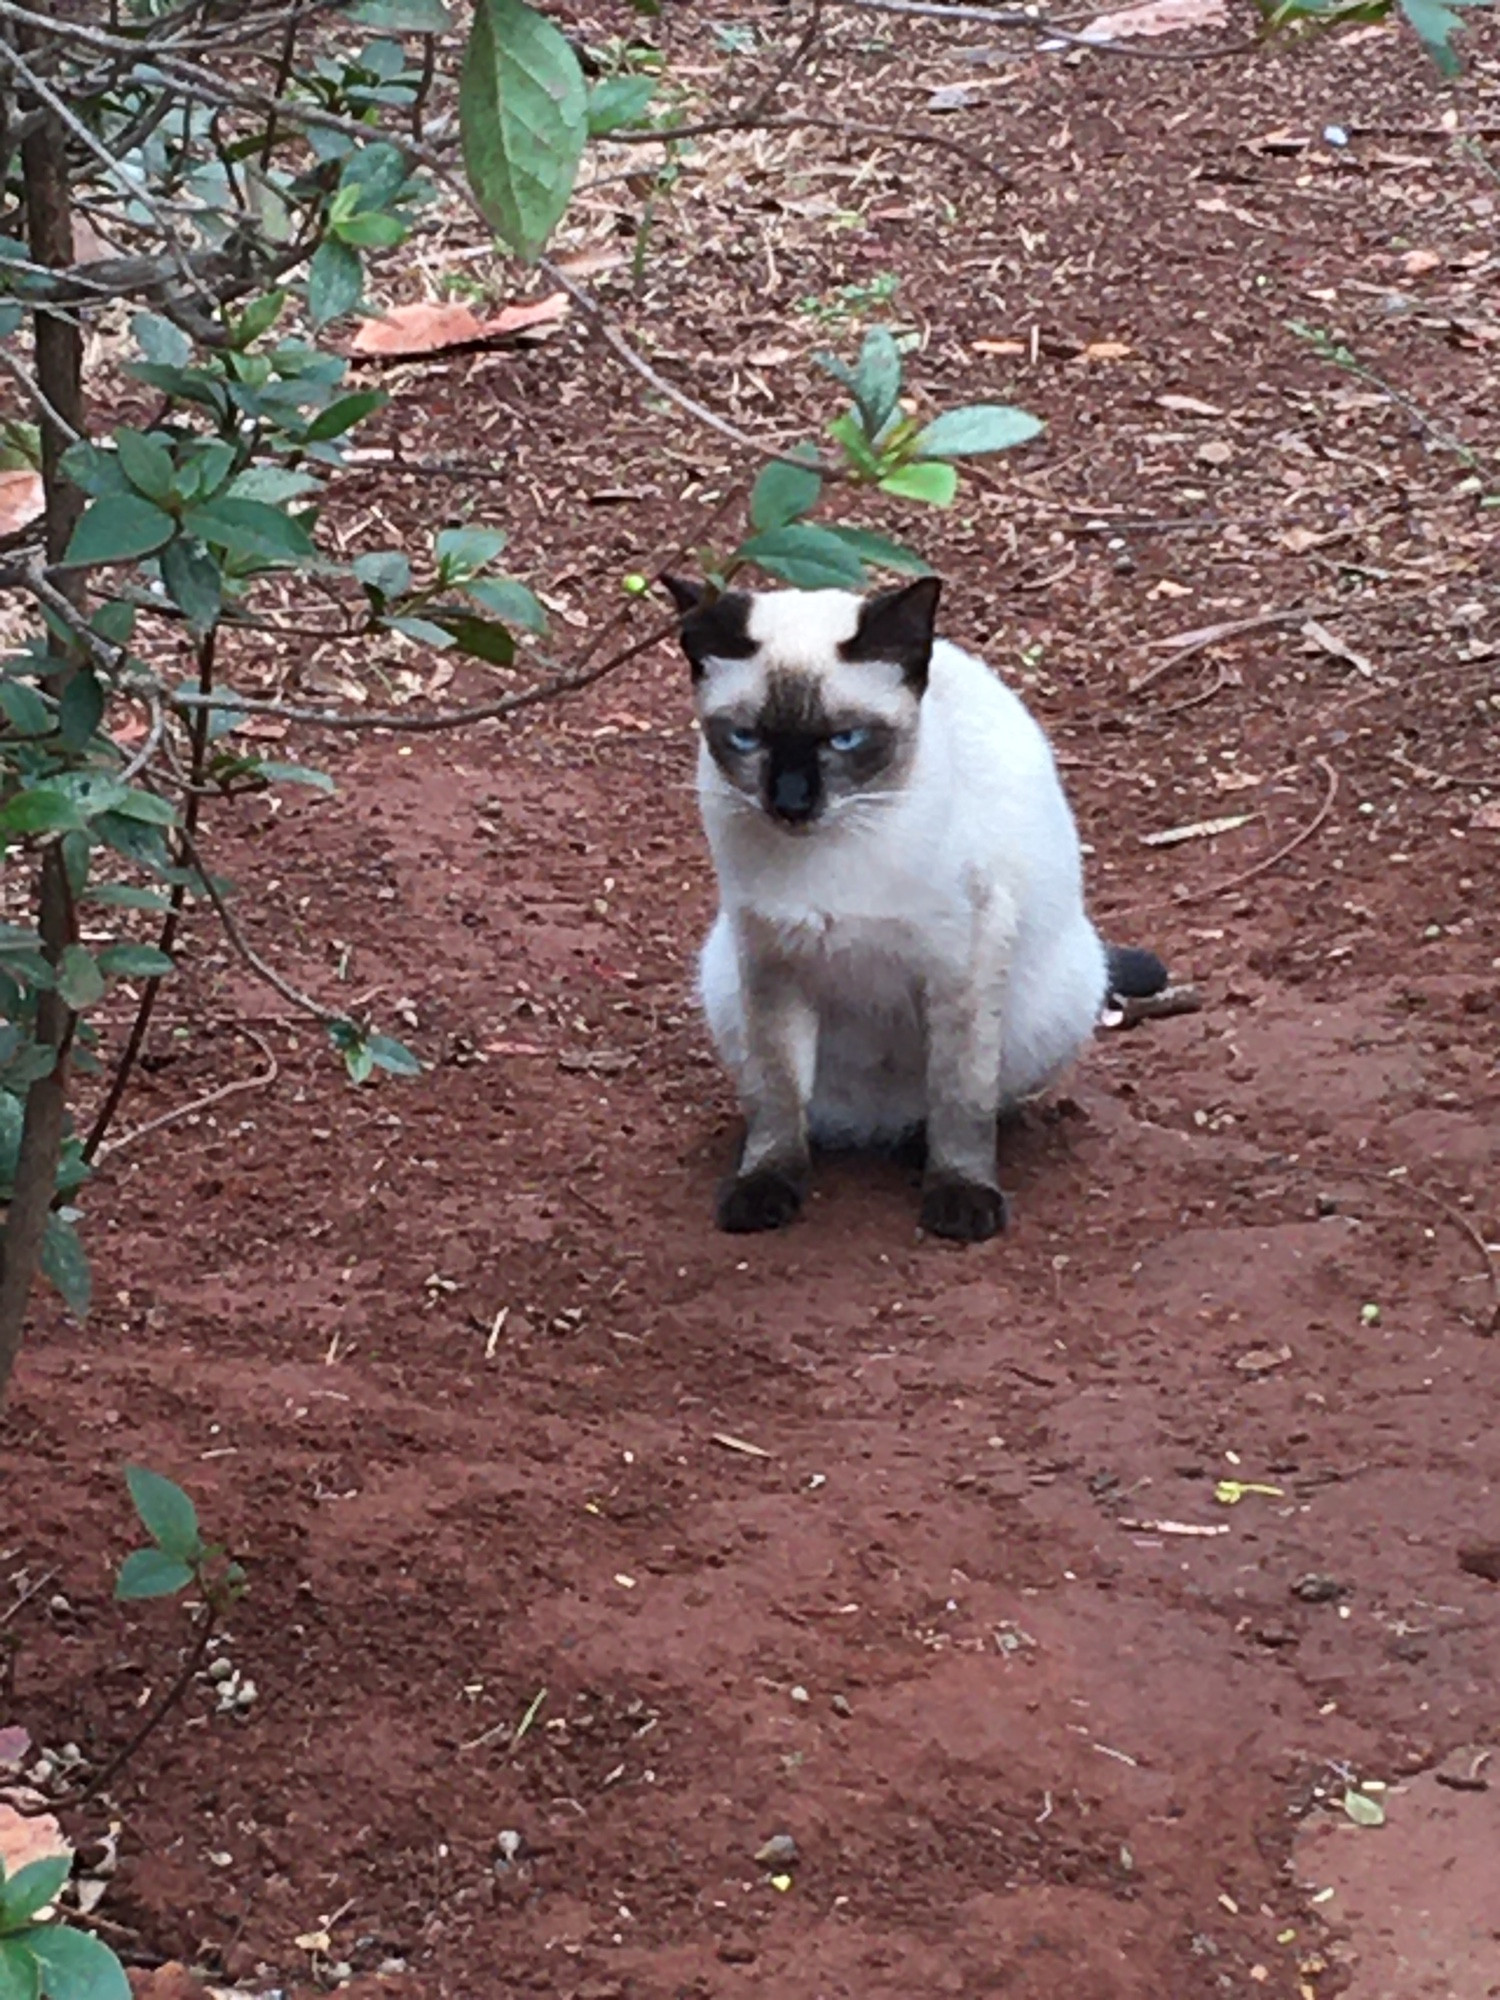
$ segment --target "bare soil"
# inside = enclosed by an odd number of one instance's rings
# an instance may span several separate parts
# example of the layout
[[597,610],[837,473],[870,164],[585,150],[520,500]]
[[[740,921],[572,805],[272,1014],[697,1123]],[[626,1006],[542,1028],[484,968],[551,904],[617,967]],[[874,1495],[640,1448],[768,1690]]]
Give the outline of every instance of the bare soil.
[[[349,1965],[391,1993],[586,1997],[1003,1995],[1020,2000],[1333,1995],[1378,1951],[1465,1994],[1495,1991],[1494,1894],[1414,1962],[1381,1888],[1355,1897],[1308,1827],[1401,1850],[1407,1781],[1500,1736],[1500,1597],[1465,1551],[1500,1542],[1500,1352],[1495,1343],[1500,787],[1500,562],[1461,442],[1497,490],[1496,173],[1453,139],[1500,123],[1500,41],[1472,36],[1467,79],[1442,89],[1405,36],[1382,33],[1208,67],[1043,55],[976,65],[984,31],[902,30],[898,57],[856,16],[836,26],[852,116],[931,126],[1005,163],[1010,192],[929,147],[797,133],[718,140],[663,208],[639,298],[625,267],[597,281],[664,370],[707,402],[794,439],[824,406],[810,351],[855,337],[798,304],[896,273],[895,317],[926,335],[913,382],[941,402],[1010,397],[1047,418],[1046,439],[911,528],[947,579],[949,634],[986,650],[1052,730],[1085,836],[1100,924],[1203,986],[1202,1013],[1102,1036],[1071,1087],[1007,1143],[1012,1233],[976,1251],[920,1239],[913,1187],[893,1165],[829,1167],[802,1222],[772,1239],[717,1236],[710,1196],[734,1143],[734,1106],[690,1003],[690,958],[713,901],[695,817],[684,671],[664,647],[572,702],[460,738],[293,734],[290,751],[337,773],[338,796],[249,803],[216,839],[259,947],[338,1004],[364,1001],[433,1064],[421,1083],[355,1088],[200,922],[126,1125],[258,1072],[244,1017],[274,1057],[275,1079],[119,1150],[89,1200],[99,1304],[86,1330],[43,1304],[3,1422],[7,1592],[57,1572],[19,1614],[7,1720],[101,1758],[181,1659],[182,1611],[111,1603],[112,1570],[132,1541],[119,1470],[137,1460],[183,1480],[253,1574],[222,1650],[259,1690],[242,1720],[197,1688],[114,1787],[122,1861],[102,1910],[127,1957],[186,1960],[259,1991]],[[740,471],[719,439],[649,409],[576,324],[538,348],[395,369],[379,442],[409,459],[491,461],[493,479],[364,466],[340,488],[339,532],[366,548],[464,513],[510,526],[514,566],[557,602],[562,636],[594,626]],[[1166,665],[1170,634],[1307,606],[1355,662],[1284,620]],[[1326,326],[1419,409],[1320,359],[1289,321]],[[571,247],[620,242],[607,184],[581,206]],[[1345,1785],[1383,1779],[1386,1827],[1345,1822]],[[1154,847],[1142,835],[1243,813],[1241,828]],[[709,69],[707,28],[668,14],[672,47]],[[960,81],[975,105],[942,118],[928,93]]]

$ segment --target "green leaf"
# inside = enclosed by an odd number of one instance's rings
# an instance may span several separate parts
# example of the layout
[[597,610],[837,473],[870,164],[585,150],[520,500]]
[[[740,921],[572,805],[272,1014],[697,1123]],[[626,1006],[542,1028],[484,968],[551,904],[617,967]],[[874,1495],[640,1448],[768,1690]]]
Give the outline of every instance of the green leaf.
[[433,619],[411,616],[401,616],[389,620],[389,629],[399,632],[419,644],[428,645],[441,649],[446,649],[455,643],[453,635],[443,626],[436,623]]
[[173,490],[174,464],[171,452],[159,437],[120,427],[113,435],[120,468],[131,487],[151,501],[163,507],[171,500]]
[[108,810],[124,817],[158,827],[177,824],[177,812],[170,802],[154,794],[135,789],[118,788],[120,796],[111,798]]
[[902,379],[902,359],[893,334],[887,326],[875,326],[866,333],[854,373],[853,390],[867,436],[874,442],[896,409]]
[[287,292],[283,289],[269,292],[259,299],[252,301],[232,323],[232,341],[235,348],[241,350],[249,347],[272,328],[284,307],[288,296]]
[[463,653],[502,666],[509,666],[514,661],[515,643],[510,631],[502,624],[471,615],[445,611],[433,613],[434,621],[447,633]]
[[27,1945],[41,1964],[44,1993],[48,2000],[131,2000],[129,1981],[116,1955],[92,1934],[60,1925],[48,1925],[22,1934]]
[[65,947],[57,967],[57,988],[67,1005],[75,1011],[82,1011],[98,1002],[105,993],[105,981],[91,953],[83,945],[74,943]]
[[195,1572],[189,1564],[156,1548],[135,1551],[124,1560],[117,1575],[115,1593],[117,1600],[130,1601],[174,1595],[193,1582]]
[[228,490],[233,497],[253,498],[277,506],[322,491],[322,482],[313,474],[305,470],[276,465],[255,465],[247,468],[235,476]]
[[338,241],[364,249],[384,249],[393,247],[403,241],[408,233],[407,225],[397,216],[376,212],[366,212],[349,216],[336,225]]
[[90,628],[114,646],[125,646],[133,636],[136,622],[136,608],[127,602],[117,600],[100,604],[90,620]]
[[87,822],[76,801],[58,788],[42,786],[21,791],[0,807],[0,833],[33,834],[82,829]]
[[533,593],[513,578],[480,578],[467,583],[462,587],[467,595],[510,625],[537,634],[544,633],[548,624],[545,610]]
[[149,363],[181,368],[188,364],[192,355],[192,345],[188,337],[170,321],[156,314],[141,312],[131,320],[131,330],[143,355]]
[[42,1272],[59,1293],[68,1309],[80,1319],[87,1315],[91,1297],[91,1273],[87,1257],[75,1227],[61,1212],[55,1210],[48,1215],[39,1262]]
[[61,468],[72,482],[91,498],[123,494],[129,490],[116,454],[85,440],[80,440],[65,451],[60,460]]
[[0,303],[0,339],[9,339],[19,328],[22,322],[23,312],[19,305],[11,302]]
[[1025,411],[1006,405],[976,404],[944,412],[926,426],[914,442],[913,455],[922,460],[940,460],[954,457],[986,455],[1008,449],[1033,440],[1044,429],[1040,420]]
[[504,244],[528,261],[536,257],[567,208],[587,134],[587,94],[576,54],[558,27],[519,0],[478,0],[462,67],[459,107],[464,168],[479,205]]
[[857,413],[847,410],[829,421],[826,428],[843,450],[850,469],[861,479],[872,481],[881,475],[882,462],[870,444]]
[[170,540],[175,530],[172,516],[136,494],[109,495],[93,500],[77,524],[63,559],[65,567],[121,562],[152,554]]
[[310,441],[324,442],[341,436],[388,402],[388,393],[380,389],[371,389],[346,396],[331,404],[316,417],[308,427],[307,436]]
[[169,899],[160,892],[119,883],[105,883],[97,886],[88,892],[88,900],[104,905],[165,913],[170,906]]
[[1464,24],[1457,9],[1467,5],[1482,4],[1482,0],[1399,0],[1401,10],[1440,72],[1447,77],[1459,74],[1462,66],[1456,52],[1451,46],[1451,38]]
[[81,752],[94,736],[103,717],[105,705],[104,693],[93,670],[88,667],[78,667],[69,677],[59,698],[58,727],[64,746],[72,752]]
[[374,1058],[364,1040],[357,1037],[343,1046],[343,1054],[347,1072],[351,1080],[358,1085],[368,1081],[375,1067]]
[[141,1521],[159,1549],[188,1563],[196,1561],[201,1549],[199,1527],[195,1508],[187,1494],[172,1481],[145,1468],[128,1466],[125,1474],[127,1485]]
[[865,563],[912,575],[926,575],[931,573],[930,567],[919,554],[879,534],[848,524],[829,524],[829,530]]
[[292,783],[304,785],[329,794],[336,792],[335,780],[325,772],[299,764],[268,761],[260,761],[255,767],[260,776],[273,783]]
[[373,1063],[388,1072],[400,1076],[413,1077],[423,1074],[423,1063],[400,1042],[386,1035],[377,1033],[369,1035],[364,1045]]
[[440,579],[447,584],[463,583],[483,570],[503,552],[508,538],[503,531],[483,528],[466,527],[440,531],[435,540],[435,553]]
[[41,737],[51,733],[53,726],[52,712],[35,688],[20,680],[0,679],[0,711],[20,737]]
[[159,978],[169,975],[175,968],[174,960],[166,953],[153,946],[137,943],[121,943],[104,947],[98,954],[97,964],[102,974],[112,978]]
[[410,589],[412,578],[411,566],[405,555],[398,551],[367,553],[354,559],[352,567],[355,578],[367,592],[382,603],[401,597]]
[[736,554],[795,587],[806,589],[836,588],[859,589],[865,584],[865,572],[859,557],[828,529],[816,525],[792,524],[752,537],[741,544]]
[[62,835],[59,845],[70,892],[76,900],[84,893],[88,879],[92,848],[90,837],[86,832],[76,830]]
[[0,1936],[0,2000],[38,2000],[41,1992],[41,1969],[37,1960],[21,1939]]
[[658,88],[658,80],[645,76],[622,75],[604,79],[594,84],[587,94],[587,128],[589,136],[597,138],[621,128],[639,124]]
[[956,494],[958,485],[957,470],[948,462],[926,462],[904,465],[879,480],[879,489],[894,496],[941,507],[949,506]]
[[363,267],[357,252],[341,241],[329,237],[319,246],[310,263],[307,280],[308,309],[315,326],[321,327],[349,312],[360,303],[363,292]]
[[183,526],[208,545],[223,549],[230,557],[297,563],[312,557],[316,551],[305,526],[263,502],[224,495],[185,512]]
[[451,30],[453,23],[449,10],[442,0],[357,0],[347,10],[351,21],[389,33],[441,34]]
[[1343,1809],[1349,1819],[1359,1825],[1372,1828],[1384,1825],[1386,1818],[1385,1808],[1378,1799],[1350,1786],[1345,1792],[1342,1801]]
[[21,1868],[5,1880],[0,1891],[0,1925],[7,1931],[15,1930],[34,1916],[36,1912],[54,1901],[71,1874],[73,1857],[70,1853],[45,1857]]
[[218,624],[222,609],[222,577],[219,565],[200,541],[178,537],[163,550],[160,559],[161,578],[167,593],[182,612],[194,631],[204,634]]
[[[749,514],[752,525],[759,530],[771,530],[783,527],[811,512],[821,496],[823,481],[818,471],[777,460],[767,464],[756,479],[749,501]],[[806,454],[812,447],[799,447],[799,452]]]

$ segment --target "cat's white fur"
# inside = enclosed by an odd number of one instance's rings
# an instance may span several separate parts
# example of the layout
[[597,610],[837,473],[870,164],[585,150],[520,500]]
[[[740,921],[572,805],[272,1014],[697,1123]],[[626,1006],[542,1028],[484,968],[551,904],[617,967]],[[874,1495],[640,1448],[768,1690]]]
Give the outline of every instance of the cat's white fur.
[[[1078,837],[1048,741],[1020,700],[981,660],[938,640],[921,704],[915,753],[904,783],[885,794],[844,802],[805,833],[788,832],[734,789],[702,746],[697,774],[703,817],[720,888],[721,908],[700,956],[700,994],[711,1032],[728,1069],[738,1076],[746,1060],[740,948],[771,936],[818,1014],[817,1046],[807,1048],[810,1135],[821,1144],[858,1145],[898,1136],[926,1118],[928,1089],[922,995],[935,985],[984,985],[998,1032],[995,1110],[1041,1089],[1071,1062],[1093,1033],[1107,984],[1105,949],[1085,911]],[[770,593],[754,598],[748,635],[764,649],[761,660],[708,662],[700,706],[732,707],[764,671],[763,660],[820,670],[831,707],[845,693],[896,718],[913,702],[895,666],[838,662],[836,648],[856,631],[861,600],[840,591]]]

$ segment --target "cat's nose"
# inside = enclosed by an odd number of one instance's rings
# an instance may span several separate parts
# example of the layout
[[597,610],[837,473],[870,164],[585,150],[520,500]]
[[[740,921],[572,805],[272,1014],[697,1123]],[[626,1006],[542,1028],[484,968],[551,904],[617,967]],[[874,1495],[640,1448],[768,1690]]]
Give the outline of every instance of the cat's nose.
[[805,823],[815,815],[817,804],[813,785],[804,771],[794,769],[776,772],[771,790],[770,809],[774,817],[794,824]]

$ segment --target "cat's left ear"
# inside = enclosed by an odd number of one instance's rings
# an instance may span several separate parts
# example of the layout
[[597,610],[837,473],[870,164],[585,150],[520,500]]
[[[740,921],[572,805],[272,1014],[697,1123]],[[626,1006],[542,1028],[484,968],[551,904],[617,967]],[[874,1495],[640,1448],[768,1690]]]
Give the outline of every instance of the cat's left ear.
[[935,621],[942,580],[928,575],[902,587],[873,595],[863,601],[855,634],[838,647],[842,658],[856,662],[885,662],[899,666],[909,686],[919,695],[925,689],[935,635]]

